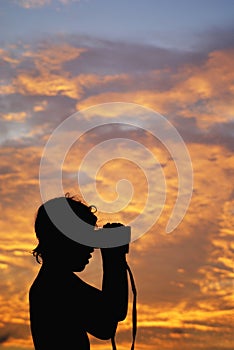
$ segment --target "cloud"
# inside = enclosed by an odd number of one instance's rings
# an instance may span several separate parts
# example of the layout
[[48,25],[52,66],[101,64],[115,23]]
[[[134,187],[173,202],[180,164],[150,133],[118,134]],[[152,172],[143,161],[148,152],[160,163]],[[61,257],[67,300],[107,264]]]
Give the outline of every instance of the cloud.
[[[134,128],[122,129],[115,126],[85,134],[74,147],[64,163],[64,189],[75,194],[79,192],[76,179],[77,169],[85,155],[103,140],[124,136],[140,142],[157,156],[162,167],[167,184],[167,198],[162,214],[150,231],[131,245],[128,261],[133,271],[138,289],[139,323],[138,344],[144,350],[155,348],[192,349],[222,349],[225,336],[227,349],[231,349],[233,345],[230,323],[232,306],[233,202],[233,133],[232,110],[233,76],[232,72],[233,50],[224,48],[195,54],[162,50],[148,46],[95,40],[86,42],[84,37],[77,41],[77,35],[65,45],[63,41],[40,43],[22,47],[18,57],[14,48],[4,50],[4,83],[2,87],[1,112],[1,161],[0,178],[1,210],[0,227],[2,247],[0,254],[1,284],[1,333],[5,345],[19,347],[29,345],[30,338],[27,308],[27,290],[39,267],[29,253],[36,243],[33,227],[35,212],[41,202],[39,187],[38,171],[43,148],[52,131],[72,113],[102,102],[119,101],[133,102],[155,109],[169,118],[183,136],[191,156],[194,173],[194,187],[191,205],[179,227],[170,235],[165,235],[164,231],[176,198],[178,184],[177,171],[173,160],[160,143],[148,134]],[[120,178],[128,178],[135,190],[132,202],[119,214],[99,213],[100,223],[117,218],[125,223],[137,216],[143,208],[148,183],[138,167],[125,160],[110,160],[97,174],[97,185],[99,193],[109,201],[117,197],[116,184]],[[101,283],[101,257],[96,253],[95,258],[83,275],[87,281],[99,287]],[[119,340],[122,345],[130,345],[131,331],[131,314],[120,326]],[[123,155],[131,158],[131,152],[143,159],[153,174],[158,175],[138,150],[131,148],[127,149],[122,141],[119,148]],[[84,188],[91,196],[92,192],[90,171],[92,164],[82,173]],[[82,114],[79,121],[80,128],[86,127],[91,119]],[[111,110],[112,114],[103,114],[100,120],[108,123],[118,110]],[[156,196],[149,214],[144,220],[150,220],[155,214]],[[109,345],[95,341],[95,348],[109,349]],[[108,147],[101,152],[111,157],[114,153],[113,148]],[[101,159],[101,154],[95,153],[95,159]],[[97,114],[88,116],[97,119]]]
[[[195,182],[194,195],[190,209],[180,226],[173,234],[168,236],[163,234],[163,228],[167,219],[167,210],[153,229],[140,239],[132,244],[128,260],[133,271],[138,290],[138,344],[144,350],[147,334],[151,336],[147,341],[148,346],[164,346],[165,340],[176,349],[181,348],[181,341],[195,350],[199,346],[201,338],[208,348],[209,338],[218,343],[220,334],[225,334],[227,341],[231,342],[231,334],[229,329],[231,300],[228,296],[231,286],[231,272],[229,268],[230,259],[228,235],[231,235],[232,223],[230,219],[232,204],[228,199],[232,190],[228,183],[229,175],[225,172],[226,160],[221,147],[211,148],[211,146],[191,144],[190,148],[195,174]],[[26,304],[19,300],[26,297],[26,291],[38,268],[30,255],[26,256],[25,250],[29,250],[35,243],[32,227],[36,208],[40,201],[37,186],[30,188],[28,184],[37,177],[38,161],[40,157],[40,149],[22,149],[12,154],[10,147],[7,153],[5,148],[5,167],[11,154],[11,167],[2,172],[7,176],[0,181],[6,185],[2,190],[1,197],[4,203],[1,209],[4,220],[1,224],[0,230],[4,233],[2,243],[3,247],[1,263],[6,266],[2,278],[4,288],[1,288],[5,308],[2,313],[6,331],[10,328],[10,318],[28,322]],[[136,204],[143,199],[144,185],[139,179],[139,174],[134,167],[125,169],[128,164],[124,163],[123,171],[130,173],[133,182],[137,184],[135,205],[128,207],[129,214],[135,215]],[[113,169],[109,167],[98,175],[100,190],[105,195],[105,186],[112,186],[118,176],[117,165],[113,164]],[[129,344],[131,336],[131,317],[129,312],[129,319],[118,327],[119,340],[120,344]],[[100,260],[96,260],[91,268],[86,274],[86,280],[100,286],[101,274]],[[175,174],[172,170],[172,164],[166,162],[165,171],[170,195],[167,202],[169,213],[174,197],[172,193]],[[80,149],[80,159],[95,142],[95,138],[90,137],[88,144],[84,139]],[[29,331],[17,336],[13,327],[14,343],[19,345],[22,337],[28,338]],[[75,170],[75,154],[67,170]],[[212,187],[207,176],[215,172],[216,176],[212,180]],[[220,181],[226,184],[221,191],[216,191]],[[18,276],[21,282],[16,285],[14,276]],[[23,173],[13,176],[17,169]],[[224,169],[217,165],[223,163]],[[146,135],[141,135],[143,142]],[[5,344],[12,344],[13,339]],[[134,136],[139,140],[140,134]],[[16,314],[15,305],[19,308]],[[148,139],[147,148],[151,144]],[[220,218],[222,218],[222,223],[220,228]],[[122,215],[121,220],[127,219]],[[215,152],[216,159],[212,158]]]
[[[131,88],[126,90],[120,89],[119,91],[111,89],[107,92],[100,92],[78,103],[77,106],[80,109],[96,104],[111,101],[130,101],[151,107],[166,115],[180,115],[187,118],[195,117],[199,127],[203,129],[208,128],[213,124],[217,122],[224,122],[232,120],[232,81],[231,64],[233,57],[233,50],[218,52],[212,52],[209,56],[207,60],[203,65],[197,66],[192,64],[184,66],[177,72],[171,72],[171,75],[167,75],[167,78],[170,82],[170,86],[166,87],[160,84],[163,78],[163,72],[152,71],[148,91],[145,86],[148,86],[147,74],[144,80],[139,78],[139,84],[137,81],[137,76],[129,77],[129,84]],[[154,79],[155,86],[151,83]],[[132,89],[137,86],[137,89]]]
[[76,99],[81,96],[82,90],[77,85],[74,80],[64,77],[59,76],[54,74],[42,75],[38,77],[34,77],[30,75],[26,74],[20,74],[13,82],[15,88],[18,93],[28,95],[51,96],[56,96],[60,94],[72,98]]
[[[232,83],[231,66],[233,58],[233,50],[213,51],[201,62],[193,58],[184,61],[184,53],[169,52],[165,49],[159,56],[156,48],[145,45],[145,57],[156,64],[151,65],[136,53],[144,51],[140,45],[132,44],[127,46],[123,43],[112,43],[98,40],[94,49],[91,44],[85,44],[81,36],[80,41],[81,47],[74,46],[70,43],[55,43],[51,46],[49,41],[31,50],[27,47],[21,56],[19,70],[16,66],[6,78],[1,88],[6,100],[10,100],[12,95],[27,96],[29,100],[36,96],[45,101],[45,96],[49,97],[66,96],[71,99],[70,103],[76,100],[78,109],[85,108],[94,104],[112,101],[130,101],[151,107],[173,119],[178,115],[183,118],[195,118],[199,128],[208,129],[213,123],[230,121],[232,117]],[[103,60],[108,56],[109,51],[112,56],[112,69],[108,71],[108,67]],[[94,51],[100,49],[100,66]],[[133,66],[132,62],[136,63],[139,58],[139,67]],[[11,57],[9,52],[5,50],[3,55]],[[122,51],[130,57],[120,57]],[[96,65],[88,59],[96,59]],[[161,54],[163,66],[159,65]],[[178,64],[175,66],[176,58],[178,54]],[[167,57],[171,58],[171,62],[166,62]],[[33,111],[38,107],[32,106]],[[87,66],[89,73],[85,71]]]
[[3,114],[1,118],[6,121],[13,121],[20,122],[24,122],[27,116],[28,115],[24,112],[20,112],[18,113],[13,113]]
[[231,26],[227,24],[225,27],[221,27],[217,26],[210,28],[208,28],[205,32],[203,31],[198,34],[197,35],[197,44],[193,46],[195,50],[202,50],[208,53],[212,51],[226,50],[232,48],[233,48],[233,39],[232,41],[233,26]]
[[154,70],[164,69],[175,70],[182,65],[188,63],[201,64],[206,57],[206,54],[198,51],[193,52],[176,50],[162,48],[154,45],[130,42],[105,40],[103,39],[84,37],[75,35],[70,37],[66,37],[66,40],[72,45],[76,46],[77,43],[84,44],[88,50],[84,53],[79,61],[76,60],[65,63],[64,68],[69,71],[76,74],[80,71],[87,73],[102,74],[100,75],[127,73],[127,74],[147,72]]
[[15,66],[19,64],[20,62],[20,61],[17,57],[12,56],[11,52],[8,52],[10,51],[4,49],[0,49],[0,54],[1,60],[5,65],[9,64],[9,66]]
[[0,337],[0,343],[5,343],[9,338],[10,336],[7,332],[6,334],[2,334]]
[[47,72],[53,70],[59,71],[64,63],[79,58],[87,49],[80,47],[81,48],[74,47],[66,43],[58,45],[49,43],[47,45],[43,44],[35,51],[25,51],[23,55],[24,58],[28,58],[33,60],[36,69],[37,69],[41,72]]

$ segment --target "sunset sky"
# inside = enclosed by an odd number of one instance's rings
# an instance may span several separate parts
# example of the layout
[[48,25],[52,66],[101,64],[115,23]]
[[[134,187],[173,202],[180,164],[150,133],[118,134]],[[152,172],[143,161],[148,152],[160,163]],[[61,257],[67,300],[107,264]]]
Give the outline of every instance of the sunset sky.
[[[0,104],[0,191],[1,195],[0,234],[0,350],[33,350],[29,325],[28,290],[40,267],[30,253],[37,243],[33,228],[36,211],[42,201],[40,192],[39,167],[45,145],[53,131],[70,116],[77,112],[77,129],[66,129],[68,139],[95,124],[96,128],[85,133],[72,145],[63,162],[63,192],[69,192],[97,206],[100,226],[107,221],[120,221],[129,226],[139,216],[139,231],[147,223],[153,223],[147,232],[131,244],[128,261],[133,271],[138,291],[138,327],[136,350],[234,350],[234,279],[233,261],[234,243],[234,153],[234,40],[234,0],[128,0],[2,0],[0,4],[1,65]],[[179,225],[170,234],[166,233],[166,227],[176,201],[179,184],[177,164],[189,176],[189,164],[193,170],[193,188],[191,202]],[[191,164],[173,156],[167,148],[168,137],[165,144],[152,135],[159,132],[158,114],[164,117],[180,134],[189,153]],[[96,287],[101,288],[101,254],[96,250],[89,265],[79,276]],[[131,303],[127,318],[119,324],[117,332],[118,350],[131,349]],[[107,350],[111,348],[110,341],[100,341],[90,336],[91,350]],[[48,197],[56,194],[53,167],[46,175]],[[189,196],[188,185],[185,179],[182,196]],[[135,124],[131,126],[113,124],[117,117],[121,123]],[[148,197],[149,201],[148,210],[143,211]],[[64,146],[65,136],[57,148]],[[56,152],[51,167],[59,156]],[[138,112],[145,109],[145,116]],[[101,200],[109,202],[105,207]],[[76,182],[79,174],[81,183]]]

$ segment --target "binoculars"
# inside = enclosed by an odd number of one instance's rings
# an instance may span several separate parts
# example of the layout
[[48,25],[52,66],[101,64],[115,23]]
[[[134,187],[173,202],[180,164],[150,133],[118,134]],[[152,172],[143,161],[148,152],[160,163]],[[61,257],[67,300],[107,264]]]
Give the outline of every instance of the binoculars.
[[117,223],[107,223],[101,228],[99,228],[99,227],[95,230],[98,235],[98,239],[102,242],[103,242],[102,247],[105,248],[112,248],[122,246],[127,246],[131,241],[131,227],[129,226],[124,226],[123,224]]

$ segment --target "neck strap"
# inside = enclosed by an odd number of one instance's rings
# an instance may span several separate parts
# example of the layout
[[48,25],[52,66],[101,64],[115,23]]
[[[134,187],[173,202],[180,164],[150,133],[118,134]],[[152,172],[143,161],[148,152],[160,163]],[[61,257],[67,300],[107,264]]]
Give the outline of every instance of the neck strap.
[[[133,296],[132,316],[132,341],[131,350],[134,350],[135,344],[136,335],[137,331],[137,313],[136,302],[137,292],[133,275],[131,270],[128,264],[126,262],[126,268],[128,272],[130,279]],[[112,350],[117,350],[115,340],[115,334],[114,334],[111,339],[112,346]]]

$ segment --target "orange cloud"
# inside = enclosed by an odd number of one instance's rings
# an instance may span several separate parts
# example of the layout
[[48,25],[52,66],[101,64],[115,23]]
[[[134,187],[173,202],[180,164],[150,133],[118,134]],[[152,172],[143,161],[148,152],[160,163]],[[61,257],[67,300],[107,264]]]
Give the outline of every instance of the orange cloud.
[[42,73],[48,72],[52,70],[62,70],[62,64],[69,61],[77,58],[83,53],[88,50],[84,48],[77,48],[72,46],[65,43],[61,45],[56,45],[54,44],[36,51],[25,51],[23,55],[24,58],[28,58],[32,59],[34,63],[36,68]]
[[20,112],[18,113],[10,113],[2,115],[2,119],[6,121],[13,121],[20,122],[24,122],[27,117],[27,116],[26,112]]
[[[189,146],[195,172],[195,189],[192,205],[179,228],[172,235],[166,236],[159,232],[157,223],[150,232],[132,244],[128,261],[133,270],[138,289],[138,345],[143,349],[153,349],[157,341],[158,345],[165,346],[165,337],[173,349],[180,349],[182,344],[197,350],[201,338],[206,342],[212,344],[219,341],[220,333],[225,332],[229,348],[231,349],[230,319],[232,314],[230,308],[223,309],[221,305],[231,305],[231,298],[226,298],[231,289],[231,272],[225,271],[222,266],[229,269],[231,260],[227,235],[231,234],[228,230],[232,203],[228,200],[232,186],[227,184],[228,175],[224,169],[234,165],[227,160],[222,147],[191,144]],[[23,198],[19,197],[14,207],[5,207],[2,212],[7,222],[17,213],[14,220],[11,220],[11,227],[1,224],[1,232],[5,232],[3,242],[6,249],[13,249],[13,252],[2,254],[1,261],[4,281],[9,280],[7,290],[2,292],[2,307],[0,311],[4,322],[14,322],[19,325],[28,324],[27,301],[22,304],[21,297],[26,298],[26,292],[39,267],[26,251],[32,248],[36,242],[32,228],[35,211],[40,202],[37,186],[30,192],[25,192]],[[135,210],[140,210],[145,189],[144,178],[135,165],[131,166],[124,161],[117,163],[113,161],[109,167],[101,169],[98,175],[100,191],[105,196],[107,185],[112,189],[119,177],[128,175],[136,190],[134,204],[128,206],[128,214],[135,216]],[[20,177],[1,177],[5,184],[5,191],[1,198],[21,196],[25,185],[37,178],[36,168],[33,172],[31,155],[40,155],[40,150],[30,149],[21,151],[11,161],[21,172]],[[176,194],[174,192],[176,172],[172,161],[167,161],[164,169],[168,183],[169,196],[166,211],[170,212]],[[100,257],[96,256],[95,260],[87,272],[83,271],[86,281],[100,287],[101,276]],[[118,328],[121,339],[120,347],[130,344],[131,330],[131,312],[128,317]],[[10,338],[4,346],[22,346],[30,343],[29,333],[25,332],[24,338]],[[15,290],[15,281],[16,271],[22,271],[20,288],[22,292]],[[64,165],[67,172],[76,170],[75,152],[70,163]],[[109,342],[98,344],[94,339],[95,348],[109,346]],[[80,158],[87,150],[87,143],[83,142]],[[220,236],[213,241],[213,233],[220,228]],[[220,182],[226,183],[221,192],[217,191],[217,187]],[[151,338],[147,340],[141,337],[146,333],[151,331]],[[167,217],[163,215],[159,223],[164,226]],[[216,173],[212,181],[208,179],[209,173]],[[23,168],[19,166],[23,159],[27,160]],[[221,264],[219,270],[215,269],[214,263]],[[213,340],[207,340],[213,331]],[[155,148],[157,155],[162,151]],[[211,247],[215,254],[209,254]],[[214,152],[217,160],[212,160]],[[5,166],[9,163],[5,157]],[[223,168],[216,166],[223,163]],[[108,199],[113,199],[111,192]],[[90,147],[94,141],[91,137]],[[147,147],[151,145],[146,139]],[[18,312],[14,311],[17,304]],[[22,273],[27,269],[27,274]],[[219,227],[220,217],[222,220]],[[213,226],[209,225],[212,220]],[[183,284],[184,288],[179,287]]]
[[36,104],[33,108],[34,111],[37,112],[45,111],[48,104],[49,103],[45,100],[44,100],[41,102]]
[[[233,113],[233,83],[232,64],[234,56],[233,50],[227,50],[225,51],[216,51],[211,53],[205,63],[199,67],[192,65],[182,66],[178,73],[172,73],[171,80],[175,82],[172,87],[164,91],[152,90],[148,90],[144,88],[127,91],[119,91],[115,92],[111,91],[104,93],[98,93],[83,100],[77,104],[77,109],[81,110],[97,104],[109,102],[131,102],[153,108],[160,113],[167,115],[175,112],[186,117],[196,117],[199,126],[205,128],[216,122],[226,121],[231,120]],[[124,77],[124,81],[120,75],[119,82],[127,84],[131,77]],[[152,76],[158,77],[158,71],[153,71]],[[118,86],[118,81],[116,76],[116,82]],[[144,85],[147,86],[147,79]]]
[[15,88],[12,85],[4,84],[5,85],[1,85],[0,88],[0,95],[6,95],[13,94],[15,92]]
[[19,64],[20,62],[20,60],[14,57],[12,57],[11,53],[7,50],[4,49],[0,49],[0,56],[3,61],[7,63],[9,63],[13,66],[15,66]]
[[[10,94],[18,92],[26,96],[30,95],[35,96],[39,95],[56,96],[63,95],[77,100],[77,111],[97,104],[109,102],[131,102],[155,109],[160,114],[173,116],[178,115],[188,118],[195,118],[199,128],[206,130],[216,123],[231,121],[233,110],[233,76],[231,66],[234,54],[232,50],[214,51],[210,53],[206,61],[200,66],[192,64],[182,65],[177,72],[173,72],[162,70],[153,70],[149,73],[133,74],[113,74],[103,75],[87,73],[83,73],[72,75],[73,65],[69,73],[64,70],[63,64],[75,60],[76,64],[84,52],[89,56],[89,50],[81,47],[77,48],[67,44],[62,44],[41,48],[36,51],[25,50],[21,61],[29,59],[34,65],[36,70],[31,72],[23,71],[12,80],[12,85],[7,82],[1,87],[1,94]],[[165,73],[170,84],[166,89],[163,85],[163,77]],[[8,52],[4,50],[4,56],[11,57]]]
[[[129,131],[129,135],[139,140],[156,155],[162,165],[167,185],[167,198],[162,214],[151,230],[131,245],[128,260],[133,270],[138,289],[139,347],[144,350],[159,348],[177,349],[186,348],[194,350],[223,346],[224,334],[226,349],[233,349],[233,339],[230,328],[233,300],[233,221],[232,178],[234,163],[233,154],[217,140],[198,139],[214,124],[229,121],[234,106],[230,96],[233,92],[232,51],[217,51],[210,54],[206,62],[198,67],[194,65],[182,66],[179,72],[172,74],[170,87],[161,89],[157,84],[158,71],[152,72],[152,79],[156,79],[155,88],[148,89],[146,80],[137,84],[134,74],[81,74],[73,76],[64,71],[58,74],[51,71],[61,68],[63,64],[82,55],[83,50],[65,46],[60,51],[59,46],[53,48],[56,55],[52,55],[53,50],[45,49],[37,52],[27,51],[23,58],[34,61],[38,74],[24,70],[16,74],[11,85],[7,83],[0,88],[3,94],[12,94],[16,92],[24,97],[43,96],[42,101],[34,100],[32,112],[46,112],[51,108],[49,99],[44,96],[57,97],[61,95],[80,100],[76,105],[79,110],[99,103],[115,101],[133,102],[152,108],[165,115],[179,115],[188,118],[197,118],[199,137],[187,142],[194,171],[194,190],[191,204],[181,224],[171,235],[165,235],[165,227],[176,199],[178,182],[176,169],[173,158],[147,135],[139,134]],[[1,280],[1,305],[0,310],[2,326],[12,322],[18,327],[29,325],[26,296],[28,288],[39,267],[29,253],[36,243],[33,227],[35,212],[41,201],[39,192],[38,170],[42,146],[16,147],[11,139],[8,145],[1,148],[1,211],[0,226],[2,249],[0,258]],[[117,193],[115,186],[120,178],[127,178],[135,188],[134,196],[122,213],[100,213],[100,223],[110,220],[130,221],[143,210],[147,181],[139,167],[124,160],[117,161],[113,159],[99,170],[96,177],[99,194],[107,200],[115,200]],[[81,139],[77,148],[64,163],[64,190],[77,194],[79,190],[75,176],[80,163],[88,151],[101,141],[96,132]],[[89,283],[101,287],[101,258],[96,254],[94,262],[83,275]],[[3,346],[30,347],[29,329],[23,331],[19,328],[22,333],[17,337],[11,337]],[[44,122],[33,125],[27,136],[42,135],[43,146],[48,135],[48,117]],[[120,328],[120,348],[129,344],[131,321],[130,315]],[[3,122],[19,122],[27,124],[26,110],[3,114]],[[91,164],[85,173],[85,190],[92,196],[89,174],[92,169]],[[110,344],[99,343],[95,339],[95,348],[108,349]],[[128,152],[122,143],[120,149],[125,157]],[[115,109],[110,116],[103,114],[111,122],[111,116],[119,113]],[[5,61],[13,65],[18,63],[6,57]],[[110,147],[102,152],[112,156]],[[158,204],[156,196],[151,215]],[[116,138],[116,129],[108,136]],[[86,119],[83,113],[81,121],[85,123]],[[193,132],[191,125],[185,130]],[[142,153],[134,151],[142,159]],[[151,220],[150,214],[144,220]],[[60,119],[61,111],[57,111]]]
[[56,96],[60,94],[72,98],[76,99],[80,97],[82,93],[82,89],[78,86],[74,80],[70,80],[68,77],[64,77],[54,74],[42,75],[34,77],[34,76],[26,74],[20,74],[13,82],[16,91],[24,95],[37,95]]

